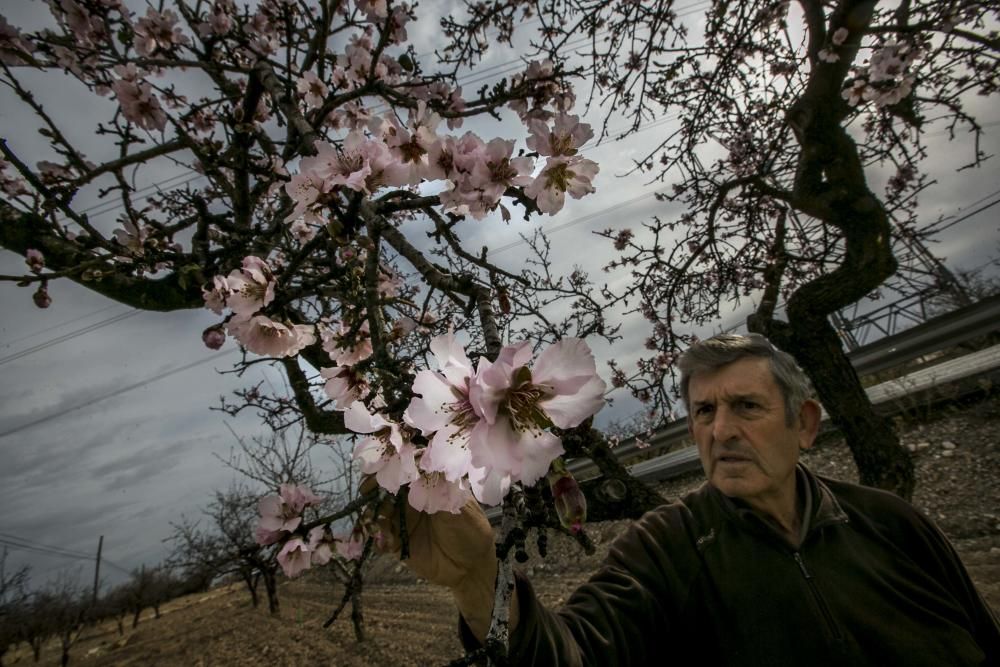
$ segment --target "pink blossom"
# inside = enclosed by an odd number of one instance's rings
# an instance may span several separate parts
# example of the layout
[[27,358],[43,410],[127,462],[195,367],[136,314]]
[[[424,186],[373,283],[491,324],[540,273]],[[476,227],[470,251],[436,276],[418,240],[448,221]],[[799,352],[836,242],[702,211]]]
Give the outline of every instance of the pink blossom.
[[207,289],[203,287],[202,292],[206,307],[216,314],[221,315],[226,305],[226,299],[232,292],[225,277],[217,276],[213,276],[213,281],[211,289]]
[[565,429],[575,427],[602,407],[605,384],[597,374],[593,355],[584,340],[567,338],[549,347],[540,354],[530,369],[525,363],[530,351],[525,344],[505,347],[495,362],[487,366],[481,361],[474,392],[471,398],[478,411],[489,424],[481,448],[476,440],[472,441],[472,466],[510,475],[513,480],[531,484],[544,475],[550,462],[564,450],[558,438],[544,429],[553,426]]
[[161,131],[166,127],[167,117],[149,83],[142,81],[136,82],[120,79],[113,82],[111,86],[124,116],[127,120],[144,129]]
[[350,366],[335,366],[331,368],[320,368],[320,375],[327,380],[324,386],[324,390],[327,395],[334,403],[334,410],[344,410],[350,407],[355,401],[359,400],[369,392],[369,387],[362,376],[354,372]]
[[317,76],[314,72],[308,70],[302,73],[302,77],[298,79],[296,86],[297,91],[303,96],[307,109],[311,109],[320,107],[328,94],[328,88]]
[[354,0],[358,10],[367,15],[368,20],[379,23],[379,19],[384,19],[388,17],[388,13],[387,0]]
[[280,537],[282,533],[294,531],[301,523],[302,518],[298,512],[293,511],[291,507],[285,503],[280,495],[269,495],[261,499],[258,504],[258,512],[260,517],[257,526],[258,544],[270,544],[276,542]]
[[472,175],[472,182],[486,193],[487,199],[497,202],[509,186],[528,186],[532,181],[531,175],[534,165],[534,160],[529,157],[510,158],[513,152],[514,142],[500,139],[493,139],[486,146],[484,160],[476,163],[473,168]]
[[21,36],[20,30],[16,27],[9,24],[4,17],[0,15],[0,63],[11,65],[18,65],[29,61],[28,55],[35,51],[35,45],[26,38]]
[[843,44],[846,40],[849,34],[848,28],[843,27],[839,27],[833,34],[831,40],[833,44],[838,46]]
[[227,324],[228,332],[248,350],[257,354],[274,357],[287,357],[296,355],[304,348],[314,343],[316,339],[312,325],[297,324],[289,326],[272,320],[263,315],[256,315],[249,318],[232,317]]
[[549,159],[544,169],[525,190],[526,195],[536,200],[536,204],[541,212],[553,215],[563,207],[567,191],[574,198],[579,199],[585,195],[594,191],[591,181],[599,171],[598,165],[592,161],[578,156],[572,157],[560,157]]
[[159,51],[171,51],[175,45],[185,44],[189,41],[178,24],[178,18],[177,14],[169,10],[160,13],[148,6],[145,17],[139,19],[135,26],[135,48],[140,55],[149,56]]
[[335,541],[333,537],[324,526],[316,526],[309,531],[307,538],[308,541],[307,546],[311,554],[310,559],[312,565],[325,565],[332,558]]
[[471,496],[466,480],[448,481],[442,473],[422,471],[418,479],[411,483],[408,494],[408,502],[415,509],[429,514],[444,511],[458,513]]
[[23,179],[16,175],[11,176],[6,173],[10,164],[5,160],[0,157],[0,189],[6,194],[13,197],[18,195],[27,194],[28,190],[26,186],[26,182]]
[[230,291],[226,299],[226,304],[238,318],[247,318],[274,300],[274,277],[270,267],[264,260],[254,256],[246,256],[243,261],[241,269],[233,270],[225,280]]
[[232,27],[233,22],[232,15],[235,11],[235,7],[232,0],[216,0],[211,11],[209,13],[206,22],[201,23],[198,27],[198,32],[203,39],[213,35],[224,35],[228,33]]
[[284,503],[295,513],[301,513],[306,507],[319,505],[324,500],[319,496],[315,495],[309,488],[304,486],[286,483],[279,486],[279,495]]
[[338,535],[335,542],[337,553],[346,560],[357,560],[361,558],[364,552],[365,537],[363,532],[358,526],[348,535]]
[[477,429],[483,416],[475,410],[469,395],[473,374],[472,365],[451,332],[431,340],[431,350],[438,362],[439,371],[424,370],[418,373],[413,384],[414,397],[404,413],[404,421],[427,436],[433,436],[421,459],[421,468],[429,472],[442,472],[448,481],[454,482],[466,475],[471,464],[470,438],[482,433],[482,428]]
[[278,554],[277,559],[286,576],[292,578],[297,576],[310,567],[311,563],[310,548],[300,537],[294,537],[286,542]]
[[122,223],[122,228],[118,228],[113,231],[116,240],[133,256],[139,256],[143,254],[144,248],[144,244],[148,237],[148,232],[145,226],[141,227],[137,226],[132,220],[124,217],[120,219]]
[[360,462],[362,472],[366,474],[375,474],[378,484],[393,494],[397,493],[401,485],[414,481],[419,476],[415,460],[416,448],[408,441],[404,439],[398,425],[387,420],[377,413],[373,414],[368,411],[361,401],[355,401],[344,413],[344,421],[347,428],[356,433],[369,435],[357,444],[354,451],[354,458]]
[[26,249],[25,258],[26,263],[31,271],[35,273],[40,273],[45,264],[44,255],[39,250],[32,248]]
[[272,544],[282,539],[283,535],[295,531],[301,523],[302,519],[301,514],[306,507],[318,504],[323,500],[312,493],[308,488],[291,484],[282,484],[279,488],[279,494],[265,496],[259,501],[258,506],[259,519],[256,531],[256,537],[258,544],[265,545]]
[[555,117],[553,130],[549,130],[548,124],[541,120],[535,119],[530,120],[528,124],[530,134],[526,141],[527,147],[542,155],[549,156],[572,156],[577,154],[579,148],[593,137],[593,132],[589,124],[579,122],[578,116],[559,113]]
[[[325,190],[323,179],[312,172],[303,170],[299,173],[291,176],[290,181],[284,185],[286,193],[295,203],[293,211],[285,218],[285,222],[301,218]],[[325,142],[317,142],[318,146]]]
[[328,327],[322,327],[320,332],[323,350],[340,366],[352,366],[370,357],[373,351],[369,333],[369,323],[366,317],[357,330],[352,333],[351,327],[342,322],[335,329]]
[[856,106],[864,99],[868,86],[867,80],[859,78],[854,80],[850,86],[842,91],[841,96],[851,106]]
[[817,55],[819,60],[823,62],[830,63],[834,63],[840,60],[839,56],[834,50],[830,48],[825,47],[820,49]]

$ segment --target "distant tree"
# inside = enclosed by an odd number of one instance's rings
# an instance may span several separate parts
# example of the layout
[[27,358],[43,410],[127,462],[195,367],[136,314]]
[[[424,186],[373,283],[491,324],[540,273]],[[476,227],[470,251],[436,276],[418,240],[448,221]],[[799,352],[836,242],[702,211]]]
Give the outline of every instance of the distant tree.
[[129,580],[123,589],[127,606],[132,616],[131,628],[137,628],[143,609],[154,608],[155,619],[160,617],[159,607],[165,600],[169,599],[171,582],[165,566],[149,567],[144,565],[137,569],[133,570]]
[[3,665],[3,657],[9,649],[24,639],[22,627],[22,621],[28,609],[27,603],[28,599],[26,588],[29,580],[30,570],[29,566],[22,566],[18,568],[9,568],[7,561],[8,552],[5,547],[0,557],[0,667]]

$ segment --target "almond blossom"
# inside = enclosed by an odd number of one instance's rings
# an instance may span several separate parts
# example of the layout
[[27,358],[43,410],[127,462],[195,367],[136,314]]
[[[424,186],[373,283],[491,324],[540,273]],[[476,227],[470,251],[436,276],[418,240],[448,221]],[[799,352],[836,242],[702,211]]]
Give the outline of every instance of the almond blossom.
[[308,109],[312,109],[320,107],[328,94],[328,88],[317,76],[313,71],[307,69],[298,80],[296,84],[296,88],[300,95],[302,95]]
[[159,51],[169,51],[176,45],[185,44],[189,41],[178,24],[178,17],[175,12],[168,10],[161,13],[148,6],[146,16],[137,21],[135,27],[135,44],[136,50],[140,55],[149,56]]
[[361,401],[356,401],[344,412],[344,422],[348,429],[357,433],[369,435],[357,444],[354,451],[354,458],[360,462],[362,472],[366,474],[374,474],[379,485],[395,495],[403,484],[416,480],[419,474],[415,462],[416,449],[413,444],[404,439],[398,425],[387,420],[378,413],[371,414]]
[[[470,388],[473,378],[473,368],[463,348],[450,333],[436,337],[430,342],[430,348],[438,363],[439,371],[423,370],[416,375],[413,385],[414,397],[404,413],[404,421],[429,437],[433,434],[421,460],[421,468],[426,471],[443,473],[447,481],[455,482],[467,473],[471,463],[470,439],[482,420],[482,415],[474,408],[470,398]],[[487,423],[483,422],[477,434],[481,436]]]
[[350,366],[341,365],[332,367],[325,367],[320,369],[320,374],[326,380],[324,390],[328,397],[334,401],[333,410],[345,410],[368,393],[370,388],[362,375],[354,372]]
[[316,338],[313,325],[302,324],[286,325],[262,315],[256,315],[249,318],[232,317],[227,324],[228,332],[248,350],[260,355],[274,357],[288,357],[296,355],[304,348],[316,342]]
[[242,268],[232,271],[226,279],[226,283],[231,292],[226,299],[226,304],[233,312],[237,318],[247,318],[274,300],[274,278],[269,265],[263,260],[254,256],[246,256],[242,263]]
[[293,578],[310,568],[311,562],[311,551],[308,545],[298,536],[287,541],[277,555],[277,559],[286,576]]
[[591,181],[599,171],[598,165],[593,161],[577,156],[572,157],[559,157],[550,159],[543,170],[525,190],[525,194],[534,199],[540,211],[552,215],[562,209],[565,201],[565,194],[568,193],[577,200],[594,191]]
[[545,474],[551,461],[564,452],[558,437],[543,429],[553,426],[563,429],[572,428],[597,412],[603,406],[605,385],[597,374],[593,355],[584,341],[574,338],[566,338],[549,347],[540,354],[531,368],[525,365],[531,353],[526,344],[504,348],[495,362],[483,369],[482,362],[472,400],[489,424],[485,450],[473,449],[472,465],[479,467],[488,467],[510,473],[514,481],[532,484]]
[[317,504],[322,501],[307,488],[289,484],[282,484],[279,489],[279,494],[266,496],[259,501],[258,506],[259,519],[256,531],[257,544],[266,545],[275,543],[281,539],[285,533],[290,533],[297,529],[302,520],[301,514],[306,507]]
[[553,128],[550,130],[546,122],[539,119],[533,119],[528,122],[530,134],[526,141],[527,147],[545,156],[569,156],[576,155],[578,151],[594,134],[589,124],[579,122],[579,116],[560,113],[555,116]]
[[370,357],[373,351],[369,333],[369,323],[366,317],[357,330],[352,332],[351,328],[343,322],[339,323],[336,328],[330,327],[321,327],[320,332],[323,350],[335,361],[338,366],[352,366]]
[[202,292],[206,307],[216,314],[221,315],[226,305],[226,299],[232,292],[225,277],[216,275],[213,278],[212,288],[208,289],[203,287]]
[[338,554],[346,560],[359,560],[363,554],[366,539],[364,533],[360,526],[356,526],[349,535],[340,534],[336,536],[335,546]]
[[448,481],[443,473],[421,471],[419,478],[410,484],[408,496],[408,502],[416,510],[430,514],[442,511],[458,514],[471,496],[466,480]]
[[144,81],[131,81],[119,78],[110,85],[117,99],[123,115],[129,121],[146,130],[164,130],[167,121],[167,117],[154,93],[151,85]]
[[314,565],[325,565],[332,557],[335,546],[335,540],[325,526],[316,526],[309,531],[307,538],[307,547],[310,553],[310,562]]

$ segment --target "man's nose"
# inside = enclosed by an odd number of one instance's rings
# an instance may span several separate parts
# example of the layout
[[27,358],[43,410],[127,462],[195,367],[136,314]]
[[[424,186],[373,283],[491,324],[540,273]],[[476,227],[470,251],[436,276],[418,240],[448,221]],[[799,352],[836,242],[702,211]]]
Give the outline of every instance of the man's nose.
[[712,432],[714,441],[720,443],[724,443],[737,437],[738,431],[736,420],[736,416],[726,407],[720,406],[716,408],[712,423]]

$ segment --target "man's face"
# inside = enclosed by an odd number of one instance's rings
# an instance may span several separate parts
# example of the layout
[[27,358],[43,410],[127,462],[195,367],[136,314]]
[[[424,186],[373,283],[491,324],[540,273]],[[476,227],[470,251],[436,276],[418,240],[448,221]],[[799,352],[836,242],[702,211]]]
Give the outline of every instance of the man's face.
[[736,361],[713,372],[696,373],[689,380],[689,430],[696,443],[707,479],[725,495],[744,500],[756,509],[772,514],[795,498],[795,469],[800,449],[810,446],[815,433],[802,418],[802,411],[819,410],[814,402],[806,405],[791,425],[786,424],[784,400],[766,359],[750,357]]

